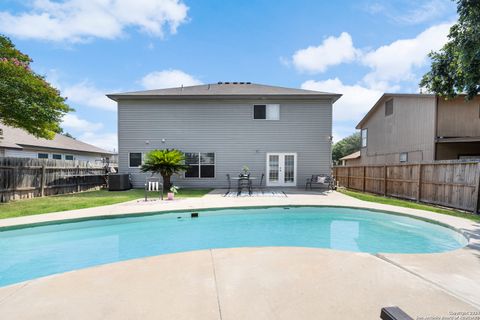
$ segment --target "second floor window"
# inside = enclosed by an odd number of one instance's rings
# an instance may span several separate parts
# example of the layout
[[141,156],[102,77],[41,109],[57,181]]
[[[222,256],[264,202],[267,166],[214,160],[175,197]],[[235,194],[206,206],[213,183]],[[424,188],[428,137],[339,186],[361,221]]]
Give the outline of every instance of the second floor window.
[[367,147],[367,141],[368,129],[362,129],[361,131],[361,135],[362,147]]
[[279,120],[280,112],[280,105],[276,104],[256,104],[258,105],[254,105],[253,116],[254,120]]
[[48,159],[49,157],[48,158],[48,153],[38,153],[38,158],[41,159]]
[[52,154],[52,159],[59,160],[63,159],[62,158],[62,155],[60,154]]
[[129,167],[133,168],[134,167],[140,167],[142,163],[142,153],[129,153]]
[[393,114],[393,99],[391,99],[385,102],[385,116],[388,116]]

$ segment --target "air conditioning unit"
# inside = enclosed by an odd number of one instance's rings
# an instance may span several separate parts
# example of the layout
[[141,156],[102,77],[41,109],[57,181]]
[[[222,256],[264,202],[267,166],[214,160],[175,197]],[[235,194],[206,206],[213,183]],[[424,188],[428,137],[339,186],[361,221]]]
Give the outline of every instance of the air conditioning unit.
[[117,191],[128,190],[132,188],[132,186],[129,174],[109,174],[108,177],[108,187],[109,191]]

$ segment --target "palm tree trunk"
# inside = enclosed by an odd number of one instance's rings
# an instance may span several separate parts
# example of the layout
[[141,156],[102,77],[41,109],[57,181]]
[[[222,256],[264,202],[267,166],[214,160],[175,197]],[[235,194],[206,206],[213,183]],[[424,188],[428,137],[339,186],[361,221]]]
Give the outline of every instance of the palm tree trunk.
[[162,175],[163,180],[164,188],[166,191],[169,191],[171,187],[171,175]]

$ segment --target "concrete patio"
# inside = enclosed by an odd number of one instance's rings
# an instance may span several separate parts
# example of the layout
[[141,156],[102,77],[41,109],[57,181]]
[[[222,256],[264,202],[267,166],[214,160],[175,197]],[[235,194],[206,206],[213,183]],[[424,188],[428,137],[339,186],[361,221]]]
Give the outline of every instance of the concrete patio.
[[203,197],[173,201],[131,202],[109,206],[42,215],[0,220],[0,227],[59,220],[111,215],[201,208],[282,205],[317,205],[362,207],[398,212],[437,221],[461,230],[471,238],[468,246],[451,252],[435,254],[376,254],[343,252],[326,249],[271,247],[203,250],[131,260],[54,275],[0,288],[0,314],[2,319],[237,319],[378,319],[381,307],[398,305],[413,317],[451,316],[455,313],[474,312],[471,319],[480,319],[480,224],[468,220],[424,211],[365,202],[334,192],[309,192],[293,189],[285,191],[288,197],[223,197],[224,190],[217,190]]

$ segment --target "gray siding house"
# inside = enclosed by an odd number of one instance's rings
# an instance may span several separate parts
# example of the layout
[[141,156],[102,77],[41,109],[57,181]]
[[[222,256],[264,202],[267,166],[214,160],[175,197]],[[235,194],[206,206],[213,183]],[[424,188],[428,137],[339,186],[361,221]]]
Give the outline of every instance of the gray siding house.
[[245,165],[249,167],[252,176],[260,178],[265,173],[267,186],[303,186],[307,177],[319,173],[330,173],[331,161],[332,105],[341,95],[336,94],[255,84],[247,82],[221,82],[214,84],[106,95],[118,103],[119,172],[131,174],[134,186],[143,187],[146,176],[139,170],[144,154],[153,149],[175,148],[185,152],[189,171],[172,177],[173,183],[182,187],[227,187],[226,173],[236,177]]

